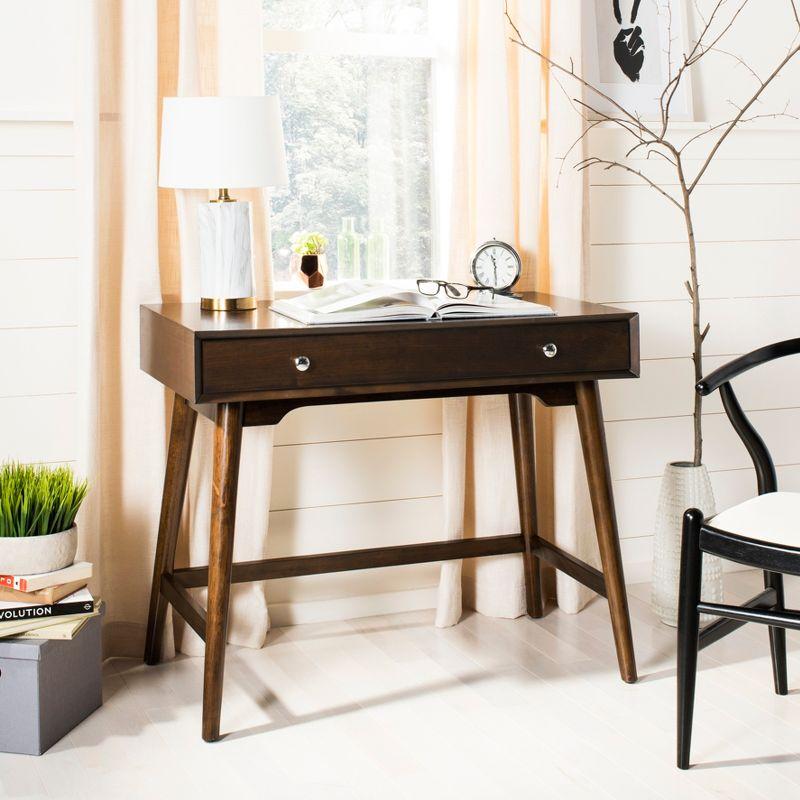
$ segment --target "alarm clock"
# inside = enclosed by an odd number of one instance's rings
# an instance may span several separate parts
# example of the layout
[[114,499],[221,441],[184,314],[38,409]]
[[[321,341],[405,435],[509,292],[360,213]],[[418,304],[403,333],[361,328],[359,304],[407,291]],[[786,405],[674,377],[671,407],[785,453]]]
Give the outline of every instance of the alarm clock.
[[490,288],[499,293],[510,293],[511,288],[516,284],[520,277],[522,269],[520,256],[512,246],[495,238],[480,245],[475,252],[471,264],[471,272],[477,284],[485,288]]

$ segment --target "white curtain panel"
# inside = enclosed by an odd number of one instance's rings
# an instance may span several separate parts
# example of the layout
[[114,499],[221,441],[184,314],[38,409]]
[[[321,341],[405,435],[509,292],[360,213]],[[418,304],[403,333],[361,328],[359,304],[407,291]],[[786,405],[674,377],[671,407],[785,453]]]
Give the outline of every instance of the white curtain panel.
[[[216,92],[219,96],[264,94],[261,6],[257,0],[217,0],[216,39]],[[236,513],[236,535],[234,545],[234,561],[266,559],[272,468],[273,427],[255,427],[243,431]],[[190,565],[208,565],[214,425],[209,419],[199,416],[187,490],[187,521]],[[232,585],[228,637],[230,643],[255,648],[264,646],[270,622],[266,599],[266,582]],[[191,292],[183,290],[183,302],[196,302],[199,295],[197,224],[197,203],[207,199],[190,190],[177,190],[181,247],[182,286],[191,286]],[[203,54],[197,47],[196,0],[181,0],[181,45],[178,95],[200,95],[200,74],[203,67]],[[268,203],[261,191],[237,191],[236,199],[252,201],[255,248],[256,293],[259,300],[272,299],[272,286],[267,214]],[[175,613],[174,619],[179,620],[178,649],[184,653],[198,656],[204,654],[204,643]],[[195,590],[202,605],[206,604],[205,589]]]
[[[81,212],[80,261],[84,300],[80,323],[82,364],[78,403],[82,446],[78,466],[93,486],[80,518],[82,556],[96,563],[95,591],[107,600],[106,654],[141,656],[164,472],[171,393],[139,369],[139,305],[169,299],[198,302],[196,208],[204,193],[178,191],[174,208],[157,191],[160,92],[176,93],[175,79],[165,86],[165,75],[177,76],[177,94],[259,94],[263,92],[260,0],[177,0],[159,3],[137,0],[86,0],[80,4],[81,77],[76,126]],[[235,559],[244,560],[264,558],[268,525],[272,454],[272,428],[246,430],[241,465]],[[211,423],[202,417],[198,423],[184,519],[186,537],[179,544],[180,558],[190,564],[207,563],[210,508]],[[233,590],[229,641],[259,648],[270,626],[263,584],[247,584]],[[238,196],[253,201],[257,291],[262,300],[271,296],[267,206],[262,192],[249,191]],[[202,641],[179,625],[178,646],[189,653],[202,653]],[[175,652],[169,613],[163,657]],[[179,259],[174,251],[178,226]]]
[[[535,55],[523,52],[510,43],[503,0],[478,0],[460,3],[456,35],[455,107],[449,273],[451,279],[472,282],[467,269],[473,248],[491,237],[515,243],[524,261],[523,289],[535,286],[533,272],[539,262],[540,170],[548,171],[551,281],[553,293],[581,297],[583,291],[584,257],[583,180],[566,167],[557,187],[554,181],[565,145],[579,137],[581,120],[556,84],[550,93],[550,158],[540,163],[540,95],[541,63]],[[520,532],[507,396],[446,399],[443,414],[445,537],[455,538]],[[526,612],[522,556],[514,555],[471,560],[463,570],[460,562],[446,562],[441,569],[436,624],[441,627],[458,623],[462,610],[462,591],[467,604],[486,616],[517,617]],[[597,561],[592,520],[573,410],[567,409],[554,416],[554,516],[556,542],[565,549],[591,562]],[[552,49],[555,57],[580,64],[580,0],[552,3]],[[529,43],[541,47],[542,0],[508,3],[509,12]],[[563,609],[576,612],[590,596],[576,582],[558,575],[558,601]]]

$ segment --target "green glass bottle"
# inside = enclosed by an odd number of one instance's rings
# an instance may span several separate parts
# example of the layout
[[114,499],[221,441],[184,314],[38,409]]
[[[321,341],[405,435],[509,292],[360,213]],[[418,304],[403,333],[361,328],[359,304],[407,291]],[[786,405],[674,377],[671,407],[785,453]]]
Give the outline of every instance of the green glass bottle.
[[337,276],[339,280],[361,279],[360,257],[360,236],[355,230],[355,217],[342,217],[342,229],[337,238]]
[[367,242],[367,277],[372,280],[384,280],[389,278],[390,272],[389,239],[384,229],[384,219],[377,219],[371,229]]

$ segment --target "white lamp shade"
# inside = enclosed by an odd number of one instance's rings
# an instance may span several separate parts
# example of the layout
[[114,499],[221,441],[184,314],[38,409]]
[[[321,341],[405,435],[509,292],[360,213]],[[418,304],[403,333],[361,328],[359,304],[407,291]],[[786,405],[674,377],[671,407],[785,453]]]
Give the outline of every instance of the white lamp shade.
[[288,181],[279,100],[274,96],[251,97],[180,97],[164,98],[163,107],[160,158],[159,187],[212,189],[221,188],[277,187],[286,185]]

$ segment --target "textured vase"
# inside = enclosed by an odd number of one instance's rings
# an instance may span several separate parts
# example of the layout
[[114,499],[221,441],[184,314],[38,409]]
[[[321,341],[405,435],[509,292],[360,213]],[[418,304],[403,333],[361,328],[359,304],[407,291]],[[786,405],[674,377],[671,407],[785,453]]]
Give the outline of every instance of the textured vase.
[[[651,605],[662,622],[674,628],[677,624],[680,564],[683,513],[689,508],[698,508],[707,517],[716,513],[712,489],[707,469],[702,465],[698,467],[688,462],[675,462],[667,465],[663,474],[658,504],[655,527]],[[723,598],[722,573],[722,563],[718,557],[703,554],[701,596],[704,601],[721,603]],[[701,615],[701,622],[711,621],[712,617]]]
[[74,561],[77,549],[77,526],[74,525],[67,530],[47,535],[20,537],[0,537],[0,574],[11,575],[31,575],[59,570],[71,565]]

